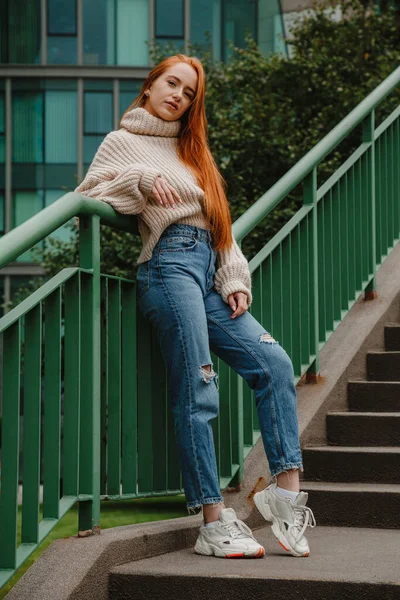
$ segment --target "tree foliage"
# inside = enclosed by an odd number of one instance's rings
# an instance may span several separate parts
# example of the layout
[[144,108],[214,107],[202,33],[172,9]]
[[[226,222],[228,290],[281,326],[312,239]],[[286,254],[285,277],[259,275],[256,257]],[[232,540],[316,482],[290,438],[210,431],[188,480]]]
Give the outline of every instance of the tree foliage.
[[[238,48],[231,44],[232,55],[226,63],[213,60],[210,43],[206,51],[192,46],[190,52],[202,60],[207,75],[206,108],[210,148],[225,180],[233,221],[243,213],[397,67],[400,56],[400,33],[395,12],[389,8],[385,11],[377,10],[371,0],[344,0],[340,4],[342,15],[341,20],[334,20],[332,3],[316,3],[313,12],[298,21],[291,31],[291,59],[280,55],[263,56],[251,35],[247,35],[245,48]],[[134,278],[141,245],[140,238],[103,227],[102,232],[102,272]],[[249,259],[268,241],[297,210],[301,202],[301,189],[296,189],[243,241],[242,249]],[[66,265],[77,264],[77,237],[69,246],[57,242],[38,253],[37,258],[50,276]],[[360,142],[360,127],[327,157],[318,170],[319,185],[334,171]],[[399,94],[394,92],[377,112],[378,123],[399,104]],[[161,47],[153,43],[150,47],[153,64],[178,50],[172,46]]]

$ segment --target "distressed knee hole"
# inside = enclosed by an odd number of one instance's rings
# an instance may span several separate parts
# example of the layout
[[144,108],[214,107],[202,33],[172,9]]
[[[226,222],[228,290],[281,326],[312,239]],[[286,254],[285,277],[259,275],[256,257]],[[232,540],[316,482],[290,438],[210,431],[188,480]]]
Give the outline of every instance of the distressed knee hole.
[[213,370],[211,365],[201,365],[200,368],[202,379],[205,383],[210,383],[214,378],[217,385],[218,375],[214,370]]
[[275,339],[272,337],[270,333],[266,332],[266,333],[261,334],[259,340],[259,344],[261,344],[263,342],[272,344],[277,343]]

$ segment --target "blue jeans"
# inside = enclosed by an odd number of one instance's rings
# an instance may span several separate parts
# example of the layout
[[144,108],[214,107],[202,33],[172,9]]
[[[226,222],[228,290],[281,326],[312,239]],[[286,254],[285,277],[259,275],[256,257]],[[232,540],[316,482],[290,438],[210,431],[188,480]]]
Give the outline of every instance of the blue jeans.
[[175,433],[188,511],[206,504],[217,504],[223,501],[219,485],[211,421],[218,414],[219,404],[217,374],[213,371],[210,350],[241,375],[254,392],[262,439],[272,477],[293,468],[303,469],[298,430],[297,403],[292,362],[279,343],[265,336],[267,332],[248,311],[231,320],[232,310],[215,290],[214,283],[216,252],[212,246],[210,230],[183,224],[173,224],[166,228],[156,245],[150,260],[139,265],[137,275],[137,292],[140,311],[155,329],[168,374],[170,395],[174,418]]

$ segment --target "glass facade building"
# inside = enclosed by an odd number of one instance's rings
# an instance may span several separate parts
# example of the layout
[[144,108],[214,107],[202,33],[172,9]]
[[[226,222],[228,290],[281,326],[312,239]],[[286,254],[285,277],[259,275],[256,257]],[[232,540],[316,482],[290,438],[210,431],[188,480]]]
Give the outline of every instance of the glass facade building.
[[[189,53],[191,43],[206,48],[206,31],[210,36],[214,58],[226,61],[229,57],[228,40],[244,48],[246,31],[250,30],[265,55],[275,52],[286,53],[280,0],[3,0],[0,4],[0,235],[20,224],[67,192],[74,189],[82,179],[99,145],[107,133],[117,127],[121,115],[134,99],[151,67],[148,44],[153,40],[163,45],[172,42],[179,51]],[[7,303],[19,285],[41,271],[40,266],[33,263],[30,254],[26,253],[13,264],[0,271],[0,292]],[[66,239],[70,231],[61,227],[56,236]]]

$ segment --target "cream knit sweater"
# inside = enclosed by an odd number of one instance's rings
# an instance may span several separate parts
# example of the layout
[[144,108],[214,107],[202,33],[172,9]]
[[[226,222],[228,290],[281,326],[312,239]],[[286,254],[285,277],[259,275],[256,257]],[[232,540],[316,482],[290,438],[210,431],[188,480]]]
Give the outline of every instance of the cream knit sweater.
[[[139,230],[143,245],[137,264],[147,261],[151,258],[153,250],[163,231],[172,223],[188,224],[207,229],[210,226],[203,212],[204,191],[200,188],[192,171],[179,160],[177,153],[178,134],[182,123],[178,120],[170,122],[150,114],[146,109],[138,107],[131,110],[123,117],[121,128],[108,134],[101,144],[84,179],[75,191],[108,203],[117,211],[123,214],[137,215]],[[252,302],[251,285],[251,277],[247,261],[235,240],[231,249],[218,252],[216,260],[215,288],[227,304],[227,295],[240,291],[247,293],[249,306]],[[166,208],[160,204],[152,193],[152,189],[157,176],[163,176],[175,189],[184,204],[176,203],[176,209]]]

